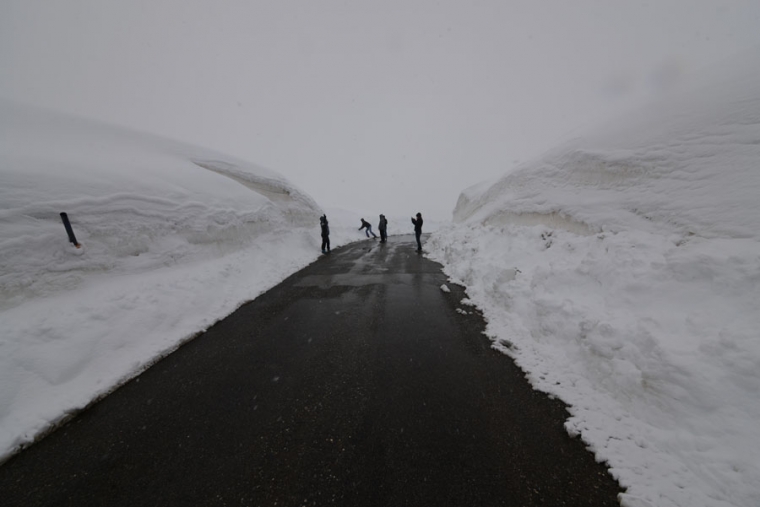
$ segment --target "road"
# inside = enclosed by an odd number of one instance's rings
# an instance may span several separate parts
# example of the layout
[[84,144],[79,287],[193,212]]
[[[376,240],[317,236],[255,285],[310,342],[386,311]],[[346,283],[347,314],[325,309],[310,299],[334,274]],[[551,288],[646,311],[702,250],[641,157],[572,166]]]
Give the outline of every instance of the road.
[[459,302],[466,297],[462,288],[449,283],[450,293],[439,288],[448,281],[438,265],[414,251],[413,236],[392,236],[385,245],[371,239],[337,249],[240,309],[0,467],[0,495],[3,506],[290,506],[313,505],[380,506],[614,506],[621,488],[578,439],[571,439],[562,427],[567,415],[564,404],[532,389],[512,360],[490,348],[481,315]]

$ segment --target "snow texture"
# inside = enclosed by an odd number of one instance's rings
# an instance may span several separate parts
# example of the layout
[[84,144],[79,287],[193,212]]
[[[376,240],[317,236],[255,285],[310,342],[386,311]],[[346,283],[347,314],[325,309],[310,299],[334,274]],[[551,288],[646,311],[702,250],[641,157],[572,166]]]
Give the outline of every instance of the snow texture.
[[[628,507],[760,506],[760,336],[760,61],[732,63],[714,72],[722,78],[696,82],[670,99],[514,169],[499,179],[464,190],[454,211],[455,225],[425,223],[425,233],[437,229],[424,248],[443,264],[452,281],[468,286],[459,313],[477,305],[485,315],[493,347],[516,359],[534,386],[569,403],[568,433],[581,437],[627,489],[621,502]],[[108,391],[320,255],[319,208],[312,199],[274,172],[209,151],[90,122],[0,103],[0,407],[0,456],[4,457]],[[360,214],[375,226],[378,212],[389,216],[389,234],[411,233],[409,213],[327,210],[333,248],[350,241],[368,241],[358,229]],[[67,212],[82,248],[69,244],[58,213]]]
[[534,386],[569,403],[568,433],[581,437],[627,489],[621,503],[630,507],[760,506],[760,294],[760,60],[729,63],[663,101],[520,166],[496,181],[464,190],[456,207],[454,229],[436,232],[426,246],[432,258],[444,263],[447,275],[466,286],[469,299],[483,311],[493,347],[516,359]]
[[[320,252],[319,206],[307,195],[274,172],[203,149],[92,122],[0,102],[0,319],[4,326],[0,341],[0,460],[68,416],[135,375],[191,337],[317,258]],[[333,224],[331,238],[333,247],[361,238],[339,223]],[[59,212],[67,212],[81,249],[69,243]]]

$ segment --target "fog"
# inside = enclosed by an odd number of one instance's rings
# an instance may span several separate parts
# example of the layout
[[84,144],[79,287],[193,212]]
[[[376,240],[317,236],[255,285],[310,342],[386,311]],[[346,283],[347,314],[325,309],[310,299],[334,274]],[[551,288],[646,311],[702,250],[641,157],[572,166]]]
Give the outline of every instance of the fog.
[[449,219],[460,190],[485,179],[493,178],[596,123],[679,86],[693,72],[760,43],[760,2],[715,0],[612,2],[602,0],[436,1],[220,1],[176,0],[119,2],[115,0],[74,0],[67,2],[2,1],[0,11],[0,98],[57,110],[165,136],[238,156],[281,173],[327,208],[341,207],[369,213],[410,215],[420,210],[428,218]]

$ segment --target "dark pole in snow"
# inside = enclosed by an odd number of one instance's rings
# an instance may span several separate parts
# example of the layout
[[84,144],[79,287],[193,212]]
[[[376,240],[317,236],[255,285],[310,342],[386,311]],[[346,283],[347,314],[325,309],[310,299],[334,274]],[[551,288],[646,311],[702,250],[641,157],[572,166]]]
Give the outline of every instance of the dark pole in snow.
[[79,249],[80,245],[77,241],[70,223],[66,212],[61,212],[60,215],[67,233],[68,235],[69,241],[73,244]]

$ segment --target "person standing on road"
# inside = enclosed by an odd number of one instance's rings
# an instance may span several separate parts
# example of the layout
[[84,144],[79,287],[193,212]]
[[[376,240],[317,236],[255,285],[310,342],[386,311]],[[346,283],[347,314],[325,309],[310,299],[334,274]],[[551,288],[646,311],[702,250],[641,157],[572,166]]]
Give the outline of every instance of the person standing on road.
[[384,215],[380,213],[379,217],[380,219],[378,227],[380,234],[381,241],[379,242],[383,243],[387,241],[387,221]]
[[411,220],[414,225],[415,234],[416,238],[417,246],[417,251],[420,252],[422,251],[421,244],[421,239],[423,220],[421,213],[418,212],[416,215],[416,221],[413,216]]
[[322,253],[330,253],[329,227],[327,218],[326,214],[320,217],[321,234],[322,240]]
[[371,234],[376,240],[377,236],[373,233],[371,228],[371,224],[367,222],[362,218],[361,219],[360,218],[362,226],[358,230],[366,229],[366,235],[369,239],[370,235]]

